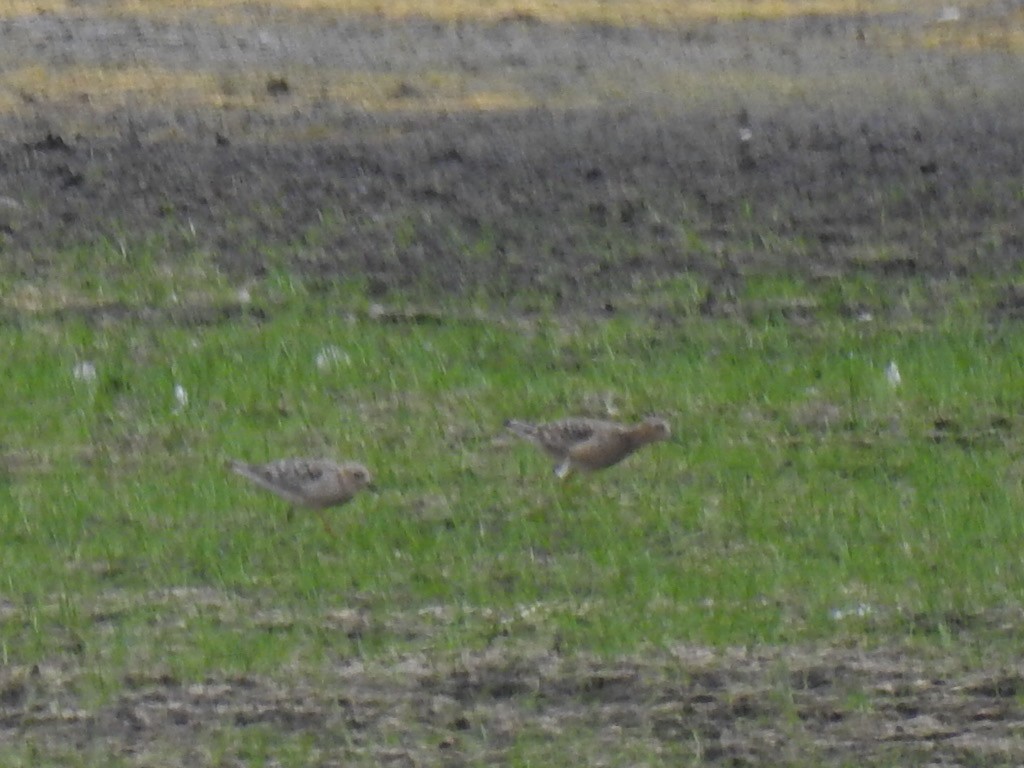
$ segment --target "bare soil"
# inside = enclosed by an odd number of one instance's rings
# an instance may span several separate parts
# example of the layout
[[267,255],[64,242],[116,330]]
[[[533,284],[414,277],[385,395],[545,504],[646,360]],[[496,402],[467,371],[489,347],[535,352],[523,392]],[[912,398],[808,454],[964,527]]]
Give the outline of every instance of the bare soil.
[[[32,745],[39,755],[57,756],[79,750],[128,760],[129,764],[189,765],[244,764],[249,742],[269,736],[275,748],[301,742],[307,765],[449,765],[504,764],[516,750],[548,764],[621,765],[631,761],[732,766],[793,765],[1018,765],[1024,758],[1024,712],[1019,705],[1024,683],[1019,667],[972,673],[950,662],[893,651],[776,649],[716,651],[702,648],[681,648],[646,659],[610,661],[551,653],[521,654],[496,650],[466,655],[456,663],[436,664],[415,655],[388,666],[343,662],[319,679],[210,678],[201,683],[182,682],[167,675],[134,674],[125,678],[123,691],[99,707],[84,707],[57,669],[6,670],[0,678],[0,742]],[[211,750],[217,745],[243,762],[218,762]]]
[[[131,255],[149,247],[167,265],[198,252],[239,284],[281,268],[318,282],[357,281],[373,296],[412,293],[454,299],[483,295],[515,305],[540,299],[570,308],[605,309],[662,281],[687,276],[703,283],[708,313],[723,310],[751,275],[781,274],[811,281],[864,276],[891,282],[1018,276],[1024,249],[1024,58],[1011,47],[925,46],[923,36],[938,23],[933,9],[893,16],[821,17],[653,28],[547,24],[527,15],[487,24],[256,13],[230,24],[196,12],[184,18],[39,15],[0,21],[0,69],[35,64],[47,71],[141,65],[211,75],[230,96],[243,74],[259,77],[252,103],[228,108],[201,99],[184,103],[80,88],[55,98],[26,85],[13,89],[16,105],[0,115],[0,250],[6,279],[45,279],[64,270],[70,251],[98,242]],[[747,652],[685,649],[651,658],[615,661],[486,652],[447,666],[412,657],[389,667],[340,663],[321,680],[217,679],[194,685],[166,677],[132,676],[110,702],[84,704],[60,666],[0,672],[0,744],[33,743],[43,755],[97,749],[136,764],[215,764],[218,733],[264,729],[277,739],[305,736],[317,764],[476,764],[505,762],[524,734],[553,739],[549,762],[572,763],[572,744],[592,764],[658,759],[716,765],[987,765],[1024,763],[1024,681],[1019,670],[979,671],[902,651],[764,649]],[[509,82],[529,106],[486,110],[436,105],[419,71],[444,71],[493,88]],[[383,108],[328,97],[331,73],[388,75]],[[991,29],[1021,23],[1017,3],[972,3],[961,23]],[[994,309],[1013,319],[1021,314],[1018,293],[1009,290]]]
[[[325,281],[356,280],[378,297],[395,291],[529,301],[539,296],[561,305],[599,308],[635,290],[684,273],[708,285],[710,312],[749,275],[782,271],[812,280],[861,275],[888,280],[1016,274],[1024,247],[1024,193],[1021,186],[1024,87],[1020,50],[971,48],[974,38],[1022,23],[1013,3],[978,3],[964,10],[963,35],[942,46],[928,46],[926,35],[942,28],[935,8],[893,16],[819,17],[695,25],[673,29],[545,24],[528,15],[494,23],[379,20],[257,13],[229,25],[194,12],[180,19],[40,16],[0,22],[0,65],[37,65],[49,72],[118,67],[209,76],[215,93],[169,101],[140,74],[139,91],[116,96],[99,76],[57,91],[43,79],[14,87],[17,106],[0,115],[0,191],[22,207],[1,217],[6,268],[22,275],[46,274],[84,243],[103,243],[131,254],[144,247],[169,262],[198,251],[238,282],[280,268]],[[529,106],[481,110],[449,105],[436,73],[448,73],[468,93],[508,90]],[[348,76],[380,85],[374,102],[333,99],[331,87]]]

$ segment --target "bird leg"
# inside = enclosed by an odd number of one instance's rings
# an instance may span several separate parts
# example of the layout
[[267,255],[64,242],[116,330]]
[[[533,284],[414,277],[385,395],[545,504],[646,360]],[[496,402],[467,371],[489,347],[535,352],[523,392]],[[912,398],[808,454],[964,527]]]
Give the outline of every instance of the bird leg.
[[325,513],[323,510],[319,510],[318,513],[325,530],[329,535],[335,538],[339,538],[337,534],[329,524]]

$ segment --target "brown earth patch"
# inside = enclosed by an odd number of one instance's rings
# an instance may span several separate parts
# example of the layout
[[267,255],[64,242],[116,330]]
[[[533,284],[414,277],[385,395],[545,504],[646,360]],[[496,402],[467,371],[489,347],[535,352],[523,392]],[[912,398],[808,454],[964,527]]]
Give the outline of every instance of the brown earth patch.
[[[685,273],[705,286],[708,314],[726,310],[737,286],[752,275],[782,272],[818,282],[860,276],[892,287],[911,281],[1016,274],[1024,246],[1019,137],[1024,133],[1019,56],[915,42],[938,22],[931,5],[912,14],[816,16],[676,26],[553,25],[522,18],[444,23],[420,17],[401,21],[327,14],[242,17],[227,25],[194,13],[180,18],[23,16],[4,21],[0,33],[9,78],[0,80],[6,141],[0,141],[0,233],[6,274],[17,279],[52,279],[84,247],[112,254],[98,274],[196,258],[238,283],[279,270],[305,275],[312,284],[354,280],[375,298],[394,292],[486,297],[598,309]],[[1010,5],[993,2],[966,7],[964,24],[1020,25]],[[819,310],[811,305],[791,308],[801,317]]]
[[158,755],[161,765],[208,765],[214,744],[227,744],[222,761],[244,757],[246,740],[268,733],[279,747],[301,737],[310,765],[373,763],[448,765],[503,761],[527,748],[556,764],[571,764],[575,749],[594,750],[594,764],[615,764],[635,753],[652,759],[698,761],[707,765],[838,764],[879,765],[904,764],[981,765],[1017,763],[1024,758],[1021,669],[1009,668],[979,672],[946,660],[913,656],[904,650],[799,649],[717,650],[687,647],[644,659],[599,660],[595,658],[493,651],[465,654],[455,662],[438,664],[414,655],[387,665],[349,661],[325,670],[319,679],[211,678],[196,684],[158,673],[126,675],[121,692],[96,707],[82,703],[71,676],[51,668],[7,669],[0,680],[0,744],[29,743],[42,756],[68,755],[85,744],[93,754],[109,754],[137,766]]

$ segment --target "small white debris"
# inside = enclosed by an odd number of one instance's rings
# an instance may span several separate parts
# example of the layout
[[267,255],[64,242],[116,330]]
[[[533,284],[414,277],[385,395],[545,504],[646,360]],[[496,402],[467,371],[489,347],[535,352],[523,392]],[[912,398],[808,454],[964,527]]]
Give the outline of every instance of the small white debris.
[[185,409],[188,404],[188,394],[184,387],[180,383],[175,383],[173,392],[176,403],[175,411],[179,412]]
[[89,361],[82,361],[75,364],[72,372],[74,380],[93,383],[97,377],[97,372],[93,363]]
[[891,387],[896,388],[900,386],[901,382],[901,375],[897,365],[896,365],[895,361],[890,361],[885,369],[885,377]]
[[538,602],[532,604],[522,605],[518,606],[518,618],[525,620],[530,618],[539,612],[544,607],[543,603]]
[[317,368],[322,371],[339,365],[348,365],[352,362],[350,356],[343,350],[335,345],[321,349],[315,357],[315,364]]
[[16,200],[10,197],[0,195],[0,229],[5,229],[12,231],[17,228],[24,214],[24,206]]
[[620,415],[620,409],[616,401],[616,394],[612,391],[586,392],[583,397],[583,405],[585,410],[589,412],[599,412],[605,416],[610,418],[614,418]]
[[873,614],[875,610],[869,605],[862,603],[849,608],[838,608],[830,611],[830,616],[833,621],[840,621],[851,617],[864,618]]
[[279,39],[266,30],[260,30],[257,34],[257,39],[261,47],[270,50],[277,50],[281,47]]
[[251,296],[250,292],[247,287],[242,287],[237,291],[236,295],[237,301],[241,304],[246,305],[251,303]]
[[955,6],[947,6],[942,9],[937,20],[940,23],[953,23],[959,21],[961,18],[961,14],[959,8]]
[[753,136],[752,130],[749,127],[743,126],[738,129],[738,138],[741,143],[746,143],[751,141]]
[[613,418],[618,416],[620,412],[614,401],[614,393],[610,392],[606,392],[603,399],[604,410],[607,416]]

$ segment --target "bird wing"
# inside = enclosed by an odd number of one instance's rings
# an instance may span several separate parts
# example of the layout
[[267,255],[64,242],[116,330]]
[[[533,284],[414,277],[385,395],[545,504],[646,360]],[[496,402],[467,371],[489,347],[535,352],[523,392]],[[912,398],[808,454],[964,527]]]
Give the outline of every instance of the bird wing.
[[561,454],[567,454],[577,446],[590,440],[602,429],[599,421],[579,418],[570,418],[538,426],[537,432],[537,441],[544,447],[550,451]]
[[293,503],[300,504],[305,503],[306,497],[305,491],[309,484],[317,482],[324,476],[325,468],[321,462],[298,459],[287,459],[261,464],[250,464],[245,462],[235,461],[230,464],[231,469],[238,474],[250,480],[265,489],[272,492]]
[[622,430],[617,429],[597,430],[587,439],[572,446],[568,454],[576,466],[590,470],[602,469],[613,465],[633,451]]
[[552,426],[561,431],[570,442],[579,443],[592,439],[595,435],[615,428],[617,425],[599,420],[586,418],[572,418],[555,422]]

